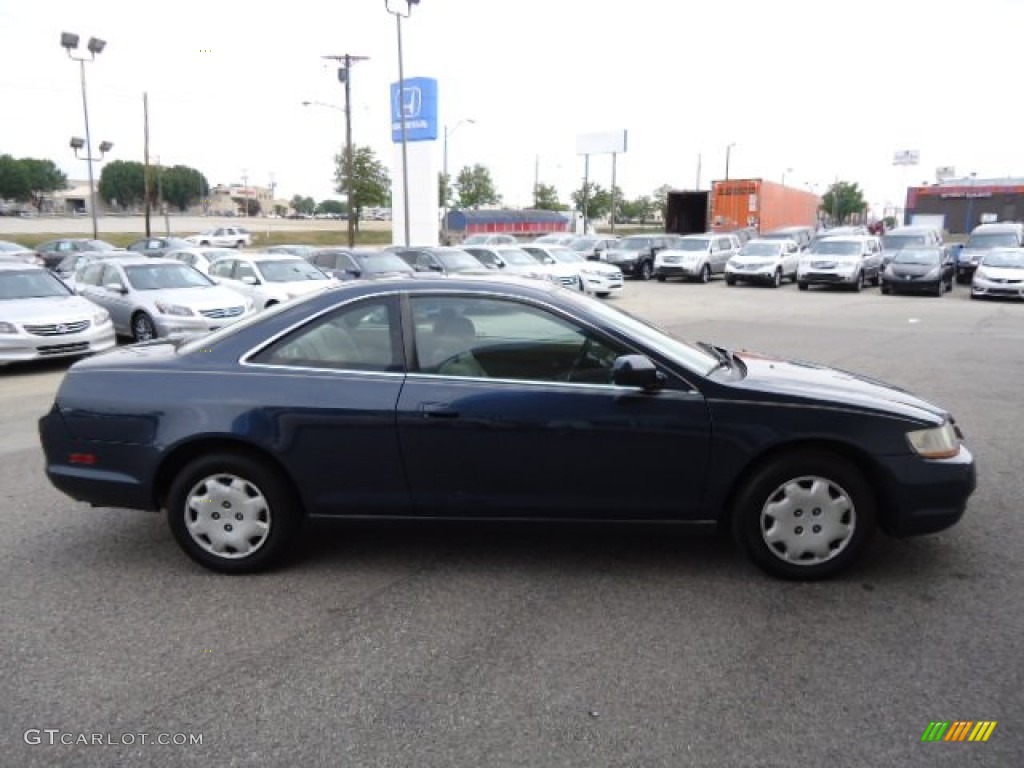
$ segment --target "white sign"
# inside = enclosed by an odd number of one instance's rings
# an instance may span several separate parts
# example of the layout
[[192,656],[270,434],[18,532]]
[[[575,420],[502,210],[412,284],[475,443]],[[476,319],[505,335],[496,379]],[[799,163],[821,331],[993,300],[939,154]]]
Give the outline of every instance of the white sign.
[[936,180],[940,183],[955,177],[955,168],[952,166],[941,166],[936,169]]
[[915,150],[903,150],[895,152],[894,156],[893,165],[914,166],[919,164],[919,151]]
[[583,134],[577,136],[577,143],[576,155],[622,154],[626,152],[627,130],[619,130],[599,133]]

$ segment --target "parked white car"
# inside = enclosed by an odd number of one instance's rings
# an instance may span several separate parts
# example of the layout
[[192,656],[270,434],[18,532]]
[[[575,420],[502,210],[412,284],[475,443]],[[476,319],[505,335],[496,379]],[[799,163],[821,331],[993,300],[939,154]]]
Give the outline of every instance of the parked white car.
[[64,283],[49,271],[37,265],[5,262],[0,265],[0,365],[54,357],[81,356],[113,348],[117,342],[109,313],[104,309],[73,293]]
[[687,235],[677,239],[674,245],[655,254],[654,274],[658,281],[663,282],[669,277],[679,277],[685,280],[696,280],[703,283],[709,282],[714,274],[723,274],[730,259],[739,254],[741,247],[739,239],[736,235],[729,233],[707,233]]
[[219,227],[210,229],[198,234],[185,237],[184,240],[196,246],[208,246],[233,248],[238,248],[251,246],[251,233],[238,227]]
[[341,283],[300,257],[282,254],[251,253],[237,254],[216,260],[210,267],[210,277],[220,284],[238,291],[252,300],[258,311]]
[[166,253],[165,258],[177,260],[189,265],[208,275],[211,264],[221,258],[238,255],[236,251],[232,249],[211,247],[196,247],[192,248],[184,248],[170,251]]
[[1024,249],[992,249],[983,256],[973,276],[971,294],[971,299],[998,297],[1024,299]]
[[469,253],[488,269],[499,270],[504,274],[530,278],[547,280],[563,285],[569,285],[572,281],[565,279],[556,271],[549,266],[542,265],[536,258],[518,246],[496,245],[462,247],[465,251]]
[[725,277],[726,283],[731,286],[739,282],[756,282],[779,287],[786,277],[795,283],[801,256],[799,246],[795,240],[756,239],[748,242],[741,250],[739,254],[731,258],[726,264]]
[[613,293],[621,292],[624,285],[624,277],[622,271],[613,265],[601,262],[587,260],[579,253],[566,246],[527,244],[521,247],[536,258],[542,265],[549,265],[575,274],[579,281],[579,289],[589,294],[606,297]]

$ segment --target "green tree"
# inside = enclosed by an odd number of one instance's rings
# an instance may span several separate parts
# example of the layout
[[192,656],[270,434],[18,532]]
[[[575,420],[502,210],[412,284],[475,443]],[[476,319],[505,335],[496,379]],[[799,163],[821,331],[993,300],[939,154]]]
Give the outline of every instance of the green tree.
[[389,206],[391,196],[391,180],[386,168],[377,158],[371,147],[354,145],[352,155],[353,183],[351,193],[347,188],[346,161],[348,157],[347,147],[335,157],[335,191],[346,196],[347,205],[355,212],[355,226],[357,230],[365,207]]
[[439,172],[438,177],[438,201],[439,207],[451,207],[453,200],[453,191],[450,174],[446,174]]
[[67,189],[67,177],[56,165],[51,159],[22,158],[17,162],[21,164],[27,177],[30,190],[30,201],[40,212],[46,195],[58,190]]
[[291,207],[296,213],[308,215],[312,215],[316,209],[316,204],[313,198],[296,194],[293,197],[290,202]]
[[315,213],[319,214],[339,216],[346,214],[347,210],[343,202],[336,200],[327,199],[322,201],[316,206]]
[[102,200],[109,205],[116,204],[120,209],[124,210],[135,207],[144,202],[146,193],[145,184],[145,169],[142,163],[131,161],[116,160],[104,165],[100,175],[98,186],[98,192]]
[[[162,169],[162,176],[161,180],[163,199],[176,207],[181,211],[186,211],[190,205],[198,202],[209,194],[209,185],[204,175],[197,170],[188,166],[177,164],[169,168]],[[249,216],[258,215],[260,211],[259,201],[254,198],[248,198],[246,202]]]
[[651,216],[659,214],[662,220],[667,219],[667,209],[668,193],[674,188],[668,184],[662,184],[653,191],[651,197],[652,207]]
[[867,204],[857,182],[836,181],[825,193],[822,197],[820,209],[831,218],[833,225],[841,225],[851,215],[864,212],[867,208]]
[[28,174],[22,163],[9,154],[0,155],[0,200],[13,200],[25,203],[31,199],[31,186]]
[[577,210],[581,212],[585,211],[588,220],[600,219],[610,213],[612,204],[612,199],[610,191],[606,190],[599,184],[595,182],[587,182],[570,195]]
[[568,206],[560,202],[556,188],[552,185],[541,184],[536,185],[535,193],[534,208],[540,210],[563,211],[568,209]]
[[455,184],[458,194],[458,207],[475,209],[488,205],[499,205],[503,199],[496,189],[488,167],[476,163],[473,167],[465,166],[459,173]]
[[652,218],[656,207],[650,197],[642,196],[634,200],[623,200],[619,208],[619,214],[621,218],[627,221],[637,221],[644,224],[650,218]]

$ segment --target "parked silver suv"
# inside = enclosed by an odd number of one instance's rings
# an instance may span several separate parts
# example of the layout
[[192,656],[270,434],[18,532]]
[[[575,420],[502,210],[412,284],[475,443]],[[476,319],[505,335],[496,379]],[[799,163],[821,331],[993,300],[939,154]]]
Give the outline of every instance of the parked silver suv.
[[714,274],[724,274],[729,260],[741,253],[741,244],[738,237],[732,233],[706,233],[687,235],[679,238],[676,243],[669,248],[658,253],[655,259],[654,273],[657,280],[663,282],[669,277],[679,277],[685,280],[696,280],[706,284]]
[[838,236],[824,238],[814,243],[801,260],[797,275],[798,288],[806,291],[810,285],[839,285],[860,291],[868,280],[876,286],[880,283],[881,263],[881,246],[878,236]]

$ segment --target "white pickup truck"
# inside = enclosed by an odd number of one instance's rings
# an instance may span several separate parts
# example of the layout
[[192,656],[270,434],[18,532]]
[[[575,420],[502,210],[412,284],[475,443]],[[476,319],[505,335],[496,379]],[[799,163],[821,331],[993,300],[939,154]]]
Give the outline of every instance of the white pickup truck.
[[225,247],[235,247],[239,248],[251,246],[251,234],[246,230],[236,227],[220,227],[211,229],[198,234],[183,238],[196,246]]

